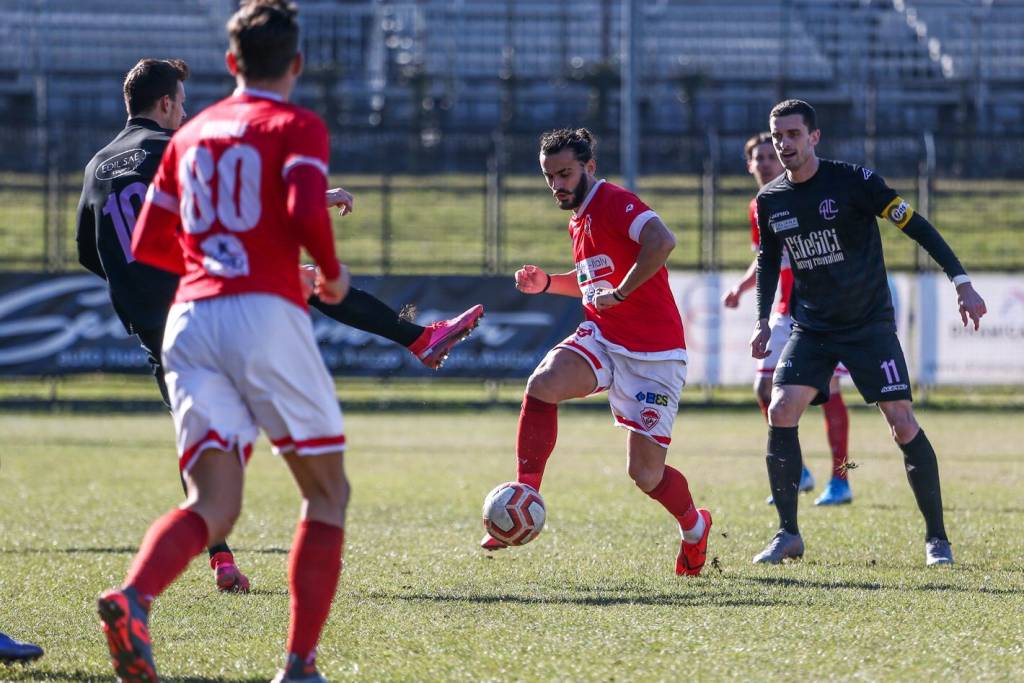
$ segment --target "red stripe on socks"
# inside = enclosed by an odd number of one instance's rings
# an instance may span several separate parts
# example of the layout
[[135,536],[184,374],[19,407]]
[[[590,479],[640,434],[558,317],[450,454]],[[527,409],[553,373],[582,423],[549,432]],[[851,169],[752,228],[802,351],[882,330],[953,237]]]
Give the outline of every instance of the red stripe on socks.
[[677,519],[681,528],[687,530],[692,529],[698,522],[698,515],[691,496],[686,478],[676,469],[666,465],[661,482],[653,489],[647,495],[659,502]]
[[125,579],[124,585],[134,587],[143,599],[150,600],[162,593],[184,570],[195,556],[204,550],[208,541],[208,530],[205,521],[198,513],[185,509],[175,509],[156,520],[147,531]]
[[517,480],[539,490],[547,461],[553,451],[557,438],[557,404],[544,402],[527,394],[524,398],[518,424],[516,451],[517,461]]
[[833,476],[840,479],[847,479],[847,472],[845,468],[848,455],[849,418],[847,408],[840,393],[831,393],[829,400],[822,406],[825,417],[827,436],[831,451],[833,467]]
[[313,520],[302,520],[297,528],[289,558],[289,579],[291,598],[291,616],[286,653],[297,655],[305,661],[309,661],[314,651],[329,613],[341,571],[344,536],[344,528]]

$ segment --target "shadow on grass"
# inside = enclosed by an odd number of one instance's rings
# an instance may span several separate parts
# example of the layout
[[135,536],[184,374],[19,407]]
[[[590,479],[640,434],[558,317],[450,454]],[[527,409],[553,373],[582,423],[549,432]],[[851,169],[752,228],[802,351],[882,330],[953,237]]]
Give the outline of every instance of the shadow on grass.
[[[81,683],[109,683],[113,677],[113,673],[101,675],[89,672],[79,671],[69,671],[53,672],[41,671],[30,666],[10,666],[0,669],[0,674],[4,681],[18,682],[23,681],[35,681]],[[164,683],[217,683],[227,681],[234,683],[267,683],[268,677],[231,678],[195,676],[177,677],[167,677],[161,676],[160,680]],[[6,677],[10,674],[11,678]]]
[[[138,551],[138,546],[127,546],[123,547],[76,547],[60,548],[56,547],[44,548],[0,548],[0,554],[12,555],[51,554],[133,554]],[[234,547],[233,551],[243,555],[248,554],[259,555],[263,554],[272,555],[287,555],[290,549],[273,547],[263,548],[242,548]]]
[[856,590],[877,591],[881,590],[931,592],[948,592],[972,594],[986,594],[1020,596],[1024,596],[1024,589],[1013,589],[986,587],[972,588],[947,584],[936,584],[930,583],[917,586],[889,586],[874,582],[840,581],[833,582],[785,577],[762,577],[745,577],[740,580],[751,583],[792,588],[798,588],[818,590],[825,589]]
[[370,593],[366,597],[373,599],[396,600],[416,602],[424,602],[482,604],[500,604],[604,606],[629,605],[689,607],[695,606],[712,607],[758,607],[805,606],[807,601],[752,597],[746,598],[732,598],[718,594],[689,595],[672,593],[621,595],[589,595],[585,596],[557,595],[475,594],[460,595],[446,594],[404,594]]

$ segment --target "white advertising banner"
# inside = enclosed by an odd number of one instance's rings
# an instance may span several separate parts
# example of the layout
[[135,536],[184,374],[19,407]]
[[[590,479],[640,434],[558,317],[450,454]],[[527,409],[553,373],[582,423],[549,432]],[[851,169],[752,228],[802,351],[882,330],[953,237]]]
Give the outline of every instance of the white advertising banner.
[[[1024,274],[972,275],[977,291],[987,300],[989,314],[983,319],[981,331],[965,330],[960,321],[955,290],[950,282],[941,274],[895,274],[890,276],[890,288],[896,315],[898,333],[915,384],[1024,384]],[[718,273],[671,273],[671,285],[682,315],[689,355],[688,384],[737,385],[753,383],[757,362],[750,356],[749,341],[756,316],[754,290],[746,292],[737,309],[726,309],[722,303],[723,294],[742,277],[742,273],[729,271]]]

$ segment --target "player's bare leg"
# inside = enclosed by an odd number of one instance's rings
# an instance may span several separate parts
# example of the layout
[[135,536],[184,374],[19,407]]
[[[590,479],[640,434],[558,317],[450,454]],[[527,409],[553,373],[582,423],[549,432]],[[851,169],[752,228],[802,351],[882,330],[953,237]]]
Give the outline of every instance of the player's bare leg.
[[926,565],[951,564],[954,560],[944,525],[940,481],[936,455],[927,437],[916,421],[910,400],[879,402],[878,406],[887,421],[894,439],[904,455],[904,462],[908,480],[926,524]]
[[629,430],[627,440],[627,473],[639,489],[658,502],[678,521],[681,537],[680,549],[676,559],[675,570],[677,575],[698,575],[705,563],[707,546],[712,521],[709,510],[696,508],[689,490],[687,480],[678,470],[666,465],[667,449],[641,433]]
[[[772,374],[759,375],[755,381],[754,388],[758,403],[767,422],[768,419],[768,410],[771,402],[772,390]],[[808,468],[802,464],[799,492],[807,492],[813,490],[815,483],[814,477]],[[773,496],[769,495],[764,502],[769,505],[773,505]]]
[[832,459],[832,473],[830,479],[823,492],[813,503],[818,506],[832,506],[852,503],[852,492],[849,485],[847,465],[848,455],[849,419],[848,411],[842,396],[839,377],[834,374],[830,381],[830,398],[822,407],[825,418],[827,439],[829,443]]
[[797,505],[802,462],[797,426],[801,416],[818,392],[816,388],[799,385],[774,386],[769,412],[769,434],[766,461],[775,506],[779,516],[780,528],[766,548],[752,559],[756,563],[778,564],[787,558],[803,557],[804,548],[797,521]]
[[283,455],[302,494],[300,518],[289,557],[289,579],[291,599],[290,625],[286,649],[286,664],[273,681],[277,683],[305,682],[314,683],[324,680],[315,667],[316,646],[328,616],[341,572],[344,537],[345,512],[350,493],[350,487],[344,472],[343,454],[339,452],[316,455],[300,456],[293,452]]
[[[565,400],[587,396],[597,389],[597,379],[589,364],[577,353],[561,348],[555,348],[550,351],[536,368],[528,381],[519,419],[516,448],[517,466],[517,480],[539,490],[546,463],[555,445],[557,437],[557,404]],[[502,542],[486,534],[479,544],[486,550],[496,550],[506,547]]]
[[185,476],[188,499],[182,507],[166,514],[151,525],[129,570],[122,588],[105,592],[99,597],[97,607],[115,671],[124,681],[157,681],[157,676],[148,629],[148,615],[153,599],[165,590],[203,549],[211,537],[224,538],[229,534],[241,508],[243,477],[242,463],[237,453],[208,448],[196,460]]

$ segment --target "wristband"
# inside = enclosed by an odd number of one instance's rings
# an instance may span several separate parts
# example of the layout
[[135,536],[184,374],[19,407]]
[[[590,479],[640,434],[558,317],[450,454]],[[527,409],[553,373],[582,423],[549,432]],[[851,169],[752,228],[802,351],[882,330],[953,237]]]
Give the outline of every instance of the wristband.
[[959,275],[952,278],[952,282],[955,287],[959,287],[961,284],[970,283],[971,281],[970,277],[964,273],[963,275]]
[[616,301],[620,302],[624,302],[627,297],[622,295],[617,288],[612,290],[612,295]]
[[552,279],[550,275],[550,274],[545,273],[546,277],[547,277],[547,281],[545,285],[541,291],[538,293],[546,293],[551,285]]

